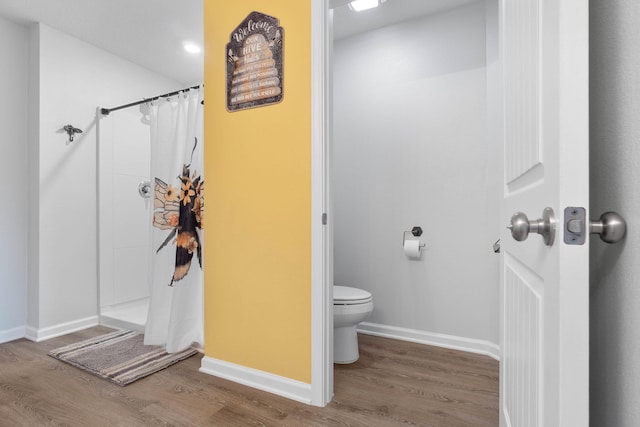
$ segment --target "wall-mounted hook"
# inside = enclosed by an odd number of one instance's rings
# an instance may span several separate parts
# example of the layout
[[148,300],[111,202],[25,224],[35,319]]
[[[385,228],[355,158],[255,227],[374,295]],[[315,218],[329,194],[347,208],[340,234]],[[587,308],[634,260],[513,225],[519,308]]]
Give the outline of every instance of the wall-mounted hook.
[[69,137],[69,142],[73,142],[74,141],[74,137],[76,133],[80,133],[84,132],[80,129],[76,128],[72,125],[68,124],[63,127],[64,131],[66,131]]

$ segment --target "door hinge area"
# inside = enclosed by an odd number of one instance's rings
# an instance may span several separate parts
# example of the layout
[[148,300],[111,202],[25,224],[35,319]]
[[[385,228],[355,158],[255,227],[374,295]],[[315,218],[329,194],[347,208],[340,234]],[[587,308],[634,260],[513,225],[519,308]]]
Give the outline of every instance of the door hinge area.
[[322,225],[327,225],[327,213],[323,213],[322,216]]

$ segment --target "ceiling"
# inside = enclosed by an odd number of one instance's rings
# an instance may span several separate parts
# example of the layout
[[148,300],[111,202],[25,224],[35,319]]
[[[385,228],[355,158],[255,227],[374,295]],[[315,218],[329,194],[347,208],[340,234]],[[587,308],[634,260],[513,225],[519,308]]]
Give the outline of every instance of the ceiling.
[[[189,41],[203,45],[203,0],[0,0],[0,16],[24,25],[40,22],[178,81],[186,86],[203,82],[203,53],[193,55],[184,51],[182,43]],[[356,13],[347,8],[348,0],[332,0],[334,11],[334,37],[338,39],[405,20],[459,6],[476,0],[388,0],[378,8]]]
[[334,10],[334,40],[352,36],[356,34],[394,24],[407,20],[452,9],[467,4],[475,2],[480,0],[387,0],[376,8],[358,12],[351,11],[348,6],[349,0],[332,0],[331,3]]
[[202,83],[204,65],[203,54],[193,55],[183,50],[184,41],[191,41],[203,45],[203,0],[0,0],[0,15],[21,24],[27,25],[34,22],[41,22],[112,53],[187,85]]

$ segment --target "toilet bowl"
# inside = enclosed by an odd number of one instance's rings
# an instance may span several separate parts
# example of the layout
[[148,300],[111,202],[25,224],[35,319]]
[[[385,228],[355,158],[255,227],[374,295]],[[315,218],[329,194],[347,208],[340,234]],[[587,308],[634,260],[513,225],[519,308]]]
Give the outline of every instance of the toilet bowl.
[[334,363],[343,364],[353,363],[358,360],[359,355],[356,326],[367,318],[373,310],[372,294],[362,289],[335,285],[333,289],[334,291],[333,303],[334,313]]

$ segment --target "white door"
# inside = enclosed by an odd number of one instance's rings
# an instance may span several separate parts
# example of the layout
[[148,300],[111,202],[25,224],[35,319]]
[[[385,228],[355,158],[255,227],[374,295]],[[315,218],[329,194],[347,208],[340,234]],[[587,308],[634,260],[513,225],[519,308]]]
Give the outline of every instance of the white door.
[[530,234],[525,241],[516,241],[507,228],[501,233],[502,251],[502,284],[500,402],[501,426],[588,426],[588,357],[589,353],[588,328],[588,271],[589,249],[588,235],[583,245],[564,244],[564,211],[566,207],[588,207],[588,0],[500,0],[501,49],[503,65],[504,195],[501,212],[505,227],[513,214],[522,211],[531,221],[540,218],[547,207],[551,207],[557,220],[555,241],[548,247],[539,234]]

